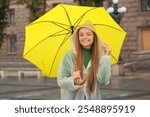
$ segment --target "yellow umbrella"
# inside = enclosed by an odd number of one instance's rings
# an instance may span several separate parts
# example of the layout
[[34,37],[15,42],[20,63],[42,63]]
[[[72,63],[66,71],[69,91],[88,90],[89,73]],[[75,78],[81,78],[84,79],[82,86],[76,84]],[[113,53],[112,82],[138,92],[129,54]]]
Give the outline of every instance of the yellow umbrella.
[[104,8],[94,7],[89,7],[79,6],[69,5],[59,4],[54,8],[38,19],[25,27],[26,31],[24,53],[23,55],[25,59],[26,59],[38,67],[43,73],[45,75],[49,77],[56,77],[60,61],[61,60],[63,55],[70,49],[71,49],[70,38],[74,30],[84,23],[88,20],[89,20],[94,24],[95,28],[99,35],[99,36],[103,42],[108,44],[111,48],[112,63],[117,63],[120,52],[122,45],[124,39],[126,34],[122,29],[111,17]]

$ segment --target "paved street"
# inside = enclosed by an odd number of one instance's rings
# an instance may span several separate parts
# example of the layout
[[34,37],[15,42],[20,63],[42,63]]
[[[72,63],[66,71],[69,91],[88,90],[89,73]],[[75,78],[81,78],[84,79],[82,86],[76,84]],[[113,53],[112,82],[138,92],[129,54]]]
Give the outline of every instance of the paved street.
[[[33,100],[59,100],[60,98],[60,90],[58,86],[57,85],[56,78],[52,79],[46,78],[39,79],[31,77],[22,78],[19,82],[18,78],[14,77],[8,77],[10,78],[0,79],[0,99],[3,100],[28,100],[26,99]],[[138,73],[135,75],[129,75],[131,74],[122,77],[120,76],[113,76],[110,81],[110,84],[106,86],[101,86],[101,91],[103,99],[110,100],[129,100],[127,99],[134,100],[145,100],[150,99],[150,75],[149,73],[139,74]]]

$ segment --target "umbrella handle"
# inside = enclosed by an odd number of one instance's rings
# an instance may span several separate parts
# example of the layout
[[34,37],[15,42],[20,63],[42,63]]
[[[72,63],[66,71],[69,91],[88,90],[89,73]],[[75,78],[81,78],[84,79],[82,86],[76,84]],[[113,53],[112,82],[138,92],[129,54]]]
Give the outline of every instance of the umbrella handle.
[[87,77],[86,73],[84,75],[83,73],[83,78],[82,80],[79,76],[75,81],[75,83],[78,85],[83,85],[87,79]]
[[[87,79],[87,75],[84,71],[83,75],[83,79],[82,79],[79,77],[75,79],[75,83],[78,85],[80,85],[84,84]],[[75,53],[75,66],[74,71],[78,71],[77,59],[77,55]]]

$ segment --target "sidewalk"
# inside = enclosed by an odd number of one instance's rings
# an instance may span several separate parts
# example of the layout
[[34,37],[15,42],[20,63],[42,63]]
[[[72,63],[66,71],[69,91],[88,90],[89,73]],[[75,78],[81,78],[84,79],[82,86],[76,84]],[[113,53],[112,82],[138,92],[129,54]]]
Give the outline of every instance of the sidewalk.
[[[102,88],[107,88],[111,89],[115,88],[119,89],[142,90],[150,90],[150,85],[146,83],[149,83],[150,79],[150,73],[140,74],[142,73],[137,73],[134,75],[130,75],[130,74],[123,76],[111,76],[110,83],[108,86],[102,86]],[[58,87],[57,83],[56,78],[42,78],[40,79],[29,77],[22,78],[19,82],[18,78],[14,77],[8,77],[10,78],[6,78],[2,80],[1,78],[0,81],[0,86],[1,84],[10,85],[19,85],[17,86],[22,85],[31,86],[48,87]]]
[[145,79],[150,80],[150,73],[146,72],[138,72],[134,74],[130,73],[125,73],[125,75],[121,76],[112,76],[112,78],[119,79],[136,79],[134,80],[139,79]]
[[[40,79],[28,77],[22,78],[20,82],[18,79],[19,78],[13,77],[8,77],[10,78],[0,79],[0,99],[45,99],[60,99],[60,89],[57,84],[56,78],[51,79],[49,78],[44,78]],[[103,99],[150,99],[150,73],[146,73],[142,74],[140,73],[138,73],[134,75],[127,74],[129,75],[121,76],[112,76],[110,80],[110,84],[106,86],[101,86],[101,91]]]

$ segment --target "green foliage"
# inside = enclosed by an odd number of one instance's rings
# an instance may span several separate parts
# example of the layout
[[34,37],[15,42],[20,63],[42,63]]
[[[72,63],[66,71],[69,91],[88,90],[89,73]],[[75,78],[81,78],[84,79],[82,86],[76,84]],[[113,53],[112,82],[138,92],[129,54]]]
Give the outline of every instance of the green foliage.
[[4,30],[7,24],[8,13],[9,7],[9,0],[0,0],[0,48],[4,40],[4,34],[5,36],[4,31]]
[[28,6],[26,7],[30,9],[28,10],[30,10],[31,14],[29,18],[31,22],[35,20],[41,16],[45,13],[46,5],[46,0],[16,0],[19,2],[17,3],[25,4]]
[[79,2],[79,5],[84,6],[93,6],[98,7],[103,6],[103,2],[104,0],[74,0],[74,2],[78,2],[77,1]]

